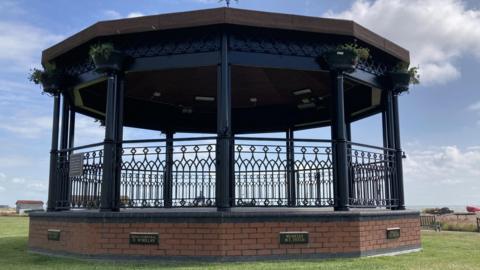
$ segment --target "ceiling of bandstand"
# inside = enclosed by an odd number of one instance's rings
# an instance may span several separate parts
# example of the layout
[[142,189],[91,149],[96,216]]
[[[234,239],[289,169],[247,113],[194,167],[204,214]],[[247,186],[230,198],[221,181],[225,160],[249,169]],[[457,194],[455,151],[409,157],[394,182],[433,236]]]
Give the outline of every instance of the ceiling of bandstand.
[[[329,72],[321,72],[232,66],[231,73],[232,97],[232,128],[235,133],[246,133],[283,131],[289,128],[302,129],[311,127],[328,126],[330,121],[330,100],[331,79]],[[124,125],[127,126],[165,131],[170,130],[178,132],[216,132],[217,81],[217,66],[127,73],[125,79],[125,105]],[[345,107],[347,118],[360,118],[377,112],[380,105],[381,90],[345,80]],[[74,90],[74,102],[78,112],[102,119],[105,111],[106,80]]]

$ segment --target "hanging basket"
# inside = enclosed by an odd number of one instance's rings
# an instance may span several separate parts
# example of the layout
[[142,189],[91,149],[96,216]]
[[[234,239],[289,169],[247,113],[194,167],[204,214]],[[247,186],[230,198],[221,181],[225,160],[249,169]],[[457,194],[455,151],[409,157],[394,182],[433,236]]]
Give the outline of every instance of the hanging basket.
[[389,74],[391,82],[392,87],[394,91],[399,92],[407,91],[409,87],[411,76],[409,73],[405,72],[389,72]]
[[124,54],[118,51],[112,51],[107,58],[103,55],[98,55],[92,56],[92,59],[94,63],[96,68],[95,71],[99,73],[104,73],[110,71],[119,71],[123,69],[125,61],[126,58]]
[[53,73],[55,74],[49,74],[45,73],[43,74],[42,75],[41,81],[42,87],[44,92],[50,94],[55,94],[59,93],[60,89],[60,81],[63,77],[59,75],[61,74]]
[[358,62],[358,57],[353,51],[345,50],[341,51],[337,50],[333,51],[330,51],[324,54],[324,58],[326,62],[331,70],[343,71],[349,73],[353,72],[355,69]]

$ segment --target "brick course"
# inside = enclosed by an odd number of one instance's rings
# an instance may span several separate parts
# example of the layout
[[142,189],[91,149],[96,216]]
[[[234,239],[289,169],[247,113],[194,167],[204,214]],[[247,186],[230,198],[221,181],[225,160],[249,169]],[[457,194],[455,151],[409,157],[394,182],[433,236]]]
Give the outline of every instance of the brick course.
[[[304,254],[358,254],[362,252],[420,246],[420,226],[418,218],[401,217],[391,218],[385,220],[379,219],[368,221],[320,221],[298,222],[293,217],[291,222],[283,222],[269,221],[261,222],[189,223],[159,223],[151,222],[145,223],[129,222],[113,223],[71,222],[66,218],[39,218],[31,217],[30,224],[29,249],[48,251],[52,253],[61,252],[83,255],[125,255],[158,256],[214,256],[218,257],[287,255]],[[279,232],[304,231],[309,232],[309,244],[279,244]],[[146,232],[159,234],[159,245],[129,245],[129,236],[130,232]],[[401,231],[401,238],[386,240],[386,228],[399,227]],[[52,241],[47,239],[47,229],[57,229],[62,231],[60,241]]]

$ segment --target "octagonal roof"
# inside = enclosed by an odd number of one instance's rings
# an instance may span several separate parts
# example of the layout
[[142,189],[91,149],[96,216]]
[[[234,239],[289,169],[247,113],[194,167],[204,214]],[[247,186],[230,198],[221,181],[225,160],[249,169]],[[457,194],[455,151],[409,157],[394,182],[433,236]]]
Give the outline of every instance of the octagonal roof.
[[123,34],[147,32],[203,26],[226,24],[288,30],[348,36],[352,36],[377,48],[395,57],[402,61],[409,62],[409,52],[405,49],[352,21],[274,13],[228,8],[211,9],[165,14],[98,22],[57,44],[43,51],[42,58],[42,64],[50,61],[74,48],[83,44],[97,37],[113,36]]

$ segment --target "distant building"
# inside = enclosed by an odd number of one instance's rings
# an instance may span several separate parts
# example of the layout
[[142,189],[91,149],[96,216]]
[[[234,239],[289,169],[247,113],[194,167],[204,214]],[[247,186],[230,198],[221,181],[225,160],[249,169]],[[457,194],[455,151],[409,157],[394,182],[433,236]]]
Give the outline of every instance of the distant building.
[[0,209],[10,208],[9,207],[9,205],[0,205]]
[[18,200],[16,203],[16,212],[20,214],[22,214],[27,211],[35,211],[44,210],[43,205],[43,201],[29,200]]

